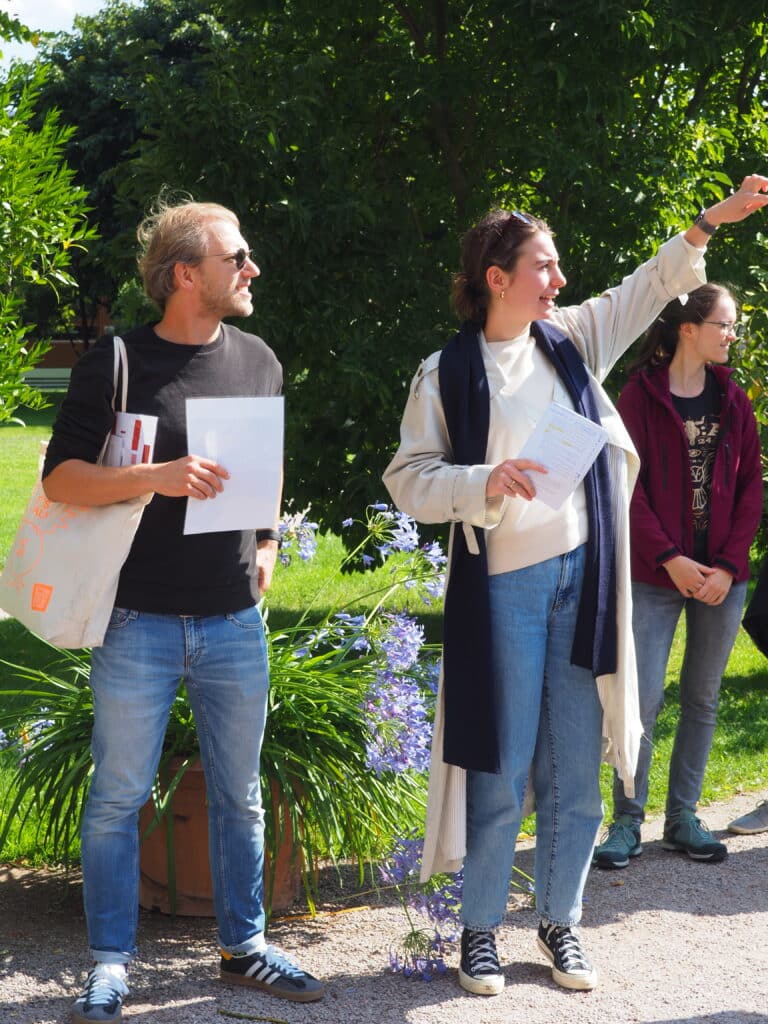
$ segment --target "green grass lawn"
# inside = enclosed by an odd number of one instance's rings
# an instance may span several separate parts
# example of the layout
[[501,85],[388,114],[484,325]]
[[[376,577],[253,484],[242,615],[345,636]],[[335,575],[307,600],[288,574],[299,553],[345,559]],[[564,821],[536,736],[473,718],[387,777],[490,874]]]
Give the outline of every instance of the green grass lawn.
[[26,504],[37,476],[40,441],[48,439],[61,396],[52,396],[52,404],[45,409],[37,411],[21,410],[17,414],[27,425],[23,427],[13,424],[0,424],[0,479],[3,485],[2,501],[0,505],[0,569],[4,565],[6,556],[16,531],[21,514]]
[[[768,784],[768,662],[756,649],[747,635],[741,631],[730,659],[721,695],[719,722],[705,780],[702,804],[755,788]],[[388,587],[390,568],[382,565],[373,572],[341,574],[336,571],[345,554],[341,537],[326,533],[319,538],[317,556],[307,564],[296,558],[288,569],[278,565],[268,603],[268,623],[273,630],[291,625],[309,608],[311,619],[321,620],[330,608],[359,612],[371,607]],[[38,441],[49,435],[53,410],[28,415],[29,427],[0,426],[0,478],[5,482],[0,513],[0,561],[2,565],[36,474]],[[677,683],[685,635],[682,621],[676,634],[668,672],[666,702],[657,726],[648,805],[649,815],[663,810],[669,761],[678,716]],[[11,620],[0,621],[0,659],[43,669],[55,661],[58,654]],[[4,859],[24,858],[37,863],[45,862],[45,850],[36,842],[34,820],[0,852]],[[440,634],[440,606],[427,610],[417,597],[410,594],[395,605],[420,616],[429,642],[437,642]],[[8,751],[0,757],[0,789],[5,793],[15,766]],[[610,809],[611,772],[603,767],[602,784],[606,808]],[[11,671],[0,664],[0,683]],[[71,851],[77,854],[76,842]]]
[[[747,634],[741,629],[729,661],[721,690],[718,723],[704,783],[701,802],[702,816],[706,820],[706,804],[729,797],[735,793],[755,789],[768,784],[768,662],[756,648]],[[650,816],[664,811],[667,777],[676,727],[679,719],[679,694],[677,682],[685,643],[685,628],[682,620],[676,632],[668,668],[664,707],[657,722],[654,739],[654,755],[651,767],[647,810]],[[607,814],[610,818],[612,772],[604,765],[602,771],[602,785]]]

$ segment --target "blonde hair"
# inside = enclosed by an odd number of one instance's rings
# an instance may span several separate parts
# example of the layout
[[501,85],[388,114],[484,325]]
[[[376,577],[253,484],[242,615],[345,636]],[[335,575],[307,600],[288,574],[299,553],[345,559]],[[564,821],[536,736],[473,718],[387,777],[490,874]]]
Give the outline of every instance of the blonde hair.
[[140,247],[138,266],[146,295],[163,311],[168,299],[175,289],[174,268],[177,261],[197,265],[207,253],[209,223],[217,221],[227,221],[240,228],[239,220],[232,211],[216,203],[197,203],[190,198],[172,203],[162,193],[155,201],[151,211],[138,226],[137,235]]

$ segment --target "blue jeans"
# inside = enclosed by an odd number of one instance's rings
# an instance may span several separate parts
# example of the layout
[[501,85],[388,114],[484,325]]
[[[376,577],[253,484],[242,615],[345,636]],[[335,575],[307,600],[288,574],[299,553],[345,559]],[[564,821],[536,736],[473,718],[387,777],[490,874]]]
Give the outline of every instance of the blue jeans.
[[462,921],[468,928],[495,929],[504,919],[527,779],[531,768],[537,808],[537,832],[535,862],[536,907],[540,916],[560,925],[576,925],[580,919],[583,890],[602,813],[599,779],[602,712],[592,672],[572,665],[570,659],[586,553],[583,546],[568,553],[522,569],[489,577],[492,636],[501,773],[467,772],[467,852],[464,865]]
[[647,799],[654,727],[663,703],[666,672],[671,646],[681,611],[686,610],[686,644],[680,678],[680,716],[670,764],[666,806],[666,818],[673,821],[683,809],[696,811],[715,729],[719,692],[723,675],[740,625],[747,586],[745,582],[733,584],[725,600],[719,606],[709,606],[692,598],[686,599],[678,591],[642,583],[633,583],[633,629],[637,654],[640,709],[643,731],[635,780],[635,796],[631,799],[625,796],[621,781],[614,776],[614,816],[627,815],[642,823]]
[[260,789],[259,764],[269,685],[266,643],[260,611],[253,606],[233,614],[205,617],[152,614],[115,607],[103,646],[93,650],[91,678],[95,715],[92,743],[94,770],[82,828],[82,855],[85,911],[92,958],[109,963],[127,963],[135,953],[138,912],[139,856],[138,811],[149,797],[161,754],[170,708],[181,680],[185,682],[195,720],[207,786],[213,893],[221,946],[232,952],[249,952],[260,946],[265,925],[263,906],[263,818]]

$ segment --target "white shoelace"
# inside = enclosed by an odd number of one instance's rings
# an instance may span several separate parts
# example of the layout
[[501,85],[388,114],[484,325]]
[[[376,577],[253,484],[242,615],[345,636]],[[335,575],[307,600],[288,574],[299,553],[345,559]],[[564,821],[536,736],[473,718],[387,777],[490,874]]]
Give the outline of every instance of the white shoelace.
[[577,970],[590,971],[590,965],[580,945],[578,935],[572,930],[560,930],[554,925],[550,925],[547,934],[547,939],[554,932],[554,945],[566,971]]
[[481,932],[473,932],[467,946],[467,955],[469,962],[470,970],[473,975],[496,974],[500,971],[493,933]]
[[79,998],[90,1006],[104,1006],[109,1004],[115,999],[115,993],[122,997],[128,994],[128,987],[126,983],[126,974],[124,966],[120,964],[114,964],[98,963],[89,974],[82,996]]

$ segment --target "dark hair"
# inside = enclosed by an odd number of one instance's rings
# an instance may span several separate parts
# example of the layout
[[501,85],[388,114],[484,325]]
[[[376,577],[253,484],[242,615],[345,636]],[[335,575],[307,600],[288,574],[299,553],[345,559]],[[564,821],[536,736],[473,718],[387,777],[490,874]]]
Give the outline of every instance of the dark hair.
[[452,284],[452,303],[461,320],[470,320],[483,325],[486,321],[489,299],[489,292],[485,276],[488,268],[495,265],[508,272],[513,269],[517,261],[522,244],[540,232],[552,233],[545,222],[529,214],[501,209],[493,209],[476,225],[466,232],[461,242],[461,271],[454,276]]
[[680,328],[683,324],[690,323],[698,324],[707,319],[716,303],[724,297],[736,300],[730,290],[725,286],[710,282],[703,285],[688,294],[687,301],[682,302],[677,298],[668,303],[657,319],[647,331],[636,357],[627,370],[629,374],[669,363],[675,355]]

